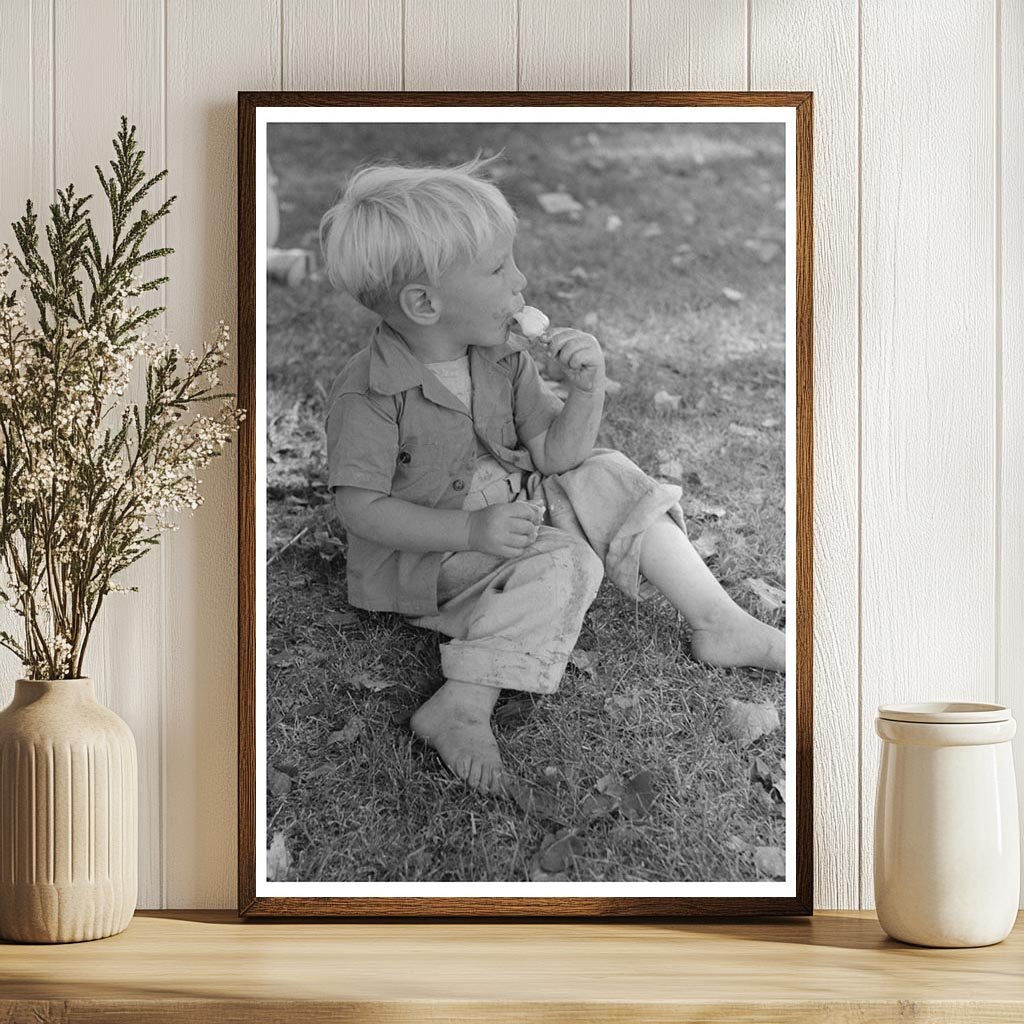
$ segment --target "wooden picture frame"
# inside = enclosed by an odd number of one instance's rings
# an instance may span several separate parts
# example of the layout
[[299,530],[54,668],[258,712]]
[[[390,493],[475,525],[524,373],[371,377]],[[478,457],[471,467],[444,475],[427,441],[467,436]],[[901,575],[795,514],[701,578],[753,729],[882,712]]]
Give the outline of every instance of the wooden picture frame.
[[[250,413],[241,427],[238,486],[239,573],[238,832],[238,914],[248,917],[327,916],[345,918],[390,917],[671,917],[811,914],[813,905],[812,770],[812,95],[805,92],[664,93],[660,92],[401,93],[240,92],[238,104],[238,402]],[[786,565],[795,566],[795,581],[787,574],[787,592],[795,597],[796,611],[791,615],[787,685],[786,734],[789,781],[787,812],[787,870],[785,880],[748,896],[741,883],[721,895],[678,893],[657,895],[659,882],[649,883],[643,891],[594,896],[591,885],[581,896],[524,880],[525,895],[471,894],[449,882],[410,895],[407,885],[393,896],[375,886],[371,894],[306,894],[301,883],[271,885],[265,876],[267,847],[265,767],[259,764],[259,745],[265,741],[267,706],[257,696],[266,685],[266,651],[258,651],[261,632],[257,617],[266,606],[266,595],[258,593],[258,561],[267,538],[258,534],[258,465],[260,423],[258,302],[263,286],[256,242],[266,238],[261,204],[267,111],[348,118],[368,108],[412,121],[441,111],[455,119],[485,109],[523,118],[523,111],[568,108],[563,120],[584,122],[596,107],[657,121],[680,111],[739,110],[752,117],[776,118],[786,124],[786,223],[787,339],[785,400],[787,407],[787,467],[795,469],[795,485],[787,472],[787,537],[796,539],[787,546]],[[262,663],[265,678],[256,677]]]

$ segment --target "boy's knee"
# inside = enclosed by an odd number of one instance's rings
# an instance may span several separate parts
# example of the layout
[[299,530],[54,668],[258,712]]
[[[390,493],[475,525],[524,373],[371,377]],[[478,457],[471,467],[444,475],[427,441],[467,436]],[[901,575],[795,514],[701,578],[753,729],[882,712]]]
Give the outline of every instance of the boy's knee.
[[558,573],[570,586],[573,593],[589,593],[591,601],[596,594],[604,575],[604,566],[601,559],[585,541],[567,533],[563,543],[551,551],[552,560]]
[[592,463],[595,469],[612,474],[638,474],[645,475],[640,467],[624,454],[616,450],[601,450],[590,456],[583,464]]

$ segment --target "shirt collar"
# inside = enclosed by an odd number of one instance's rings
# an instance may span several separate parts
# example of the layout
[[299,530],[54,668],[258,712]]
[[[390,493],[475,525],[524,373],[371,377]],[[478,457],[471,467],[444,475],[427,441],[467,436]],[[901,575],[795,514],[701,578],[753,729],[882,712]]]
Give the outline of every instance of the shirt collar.
[[[425,396],[439,404],[450,405],[449,393],[413,354],[400,334],[382,320],[376,327],[370,346],[369,385],[374,392],[384,395],[393,395],[415,387],[422,387]],[[517,339],[492,347],[470,346],[471,370],[478,365],[490,368],[502,358],[523,348],[523,344]]]

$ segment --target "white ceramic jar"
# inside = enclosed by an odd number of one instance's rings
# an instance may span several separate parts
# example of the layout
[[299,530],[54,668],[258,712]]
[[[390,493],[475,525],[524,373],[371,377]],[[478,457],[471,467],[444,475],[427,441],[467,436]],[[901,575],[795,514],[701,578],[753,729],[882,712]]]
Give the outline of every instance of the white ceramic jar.
[[932,947],[974,947],[999,942],[1009,934],[1017,914],[1019,895],[1019,847],[1018,812],[1011,744],[1017,726],[1006,706],[955,702],[880,706],[875,728],[883,741],[875,818],[874,892],[879,923],[891,937],[905,942]]

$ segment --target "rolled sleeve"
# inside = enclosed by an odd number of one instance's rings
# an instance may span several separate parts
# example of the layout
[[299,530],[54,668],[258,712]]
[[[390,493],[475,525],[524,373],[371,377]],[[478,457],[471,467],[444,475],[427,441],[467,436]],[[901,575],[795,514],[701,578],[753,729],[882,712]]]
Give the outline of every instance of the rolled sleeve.
[[514,407],[514,417],[517,435],[523,443],[545,432],[562,411],[563,402],[544,385],[533,358],[524,350],[518,354],[518,363],[513,379]]
[[392,404],[375,401],[364,394],[344,393],[335,398],[328,411],[325,424],[327,445],[328,487],[350,486],[390,494],[399,447],[399,429]]

